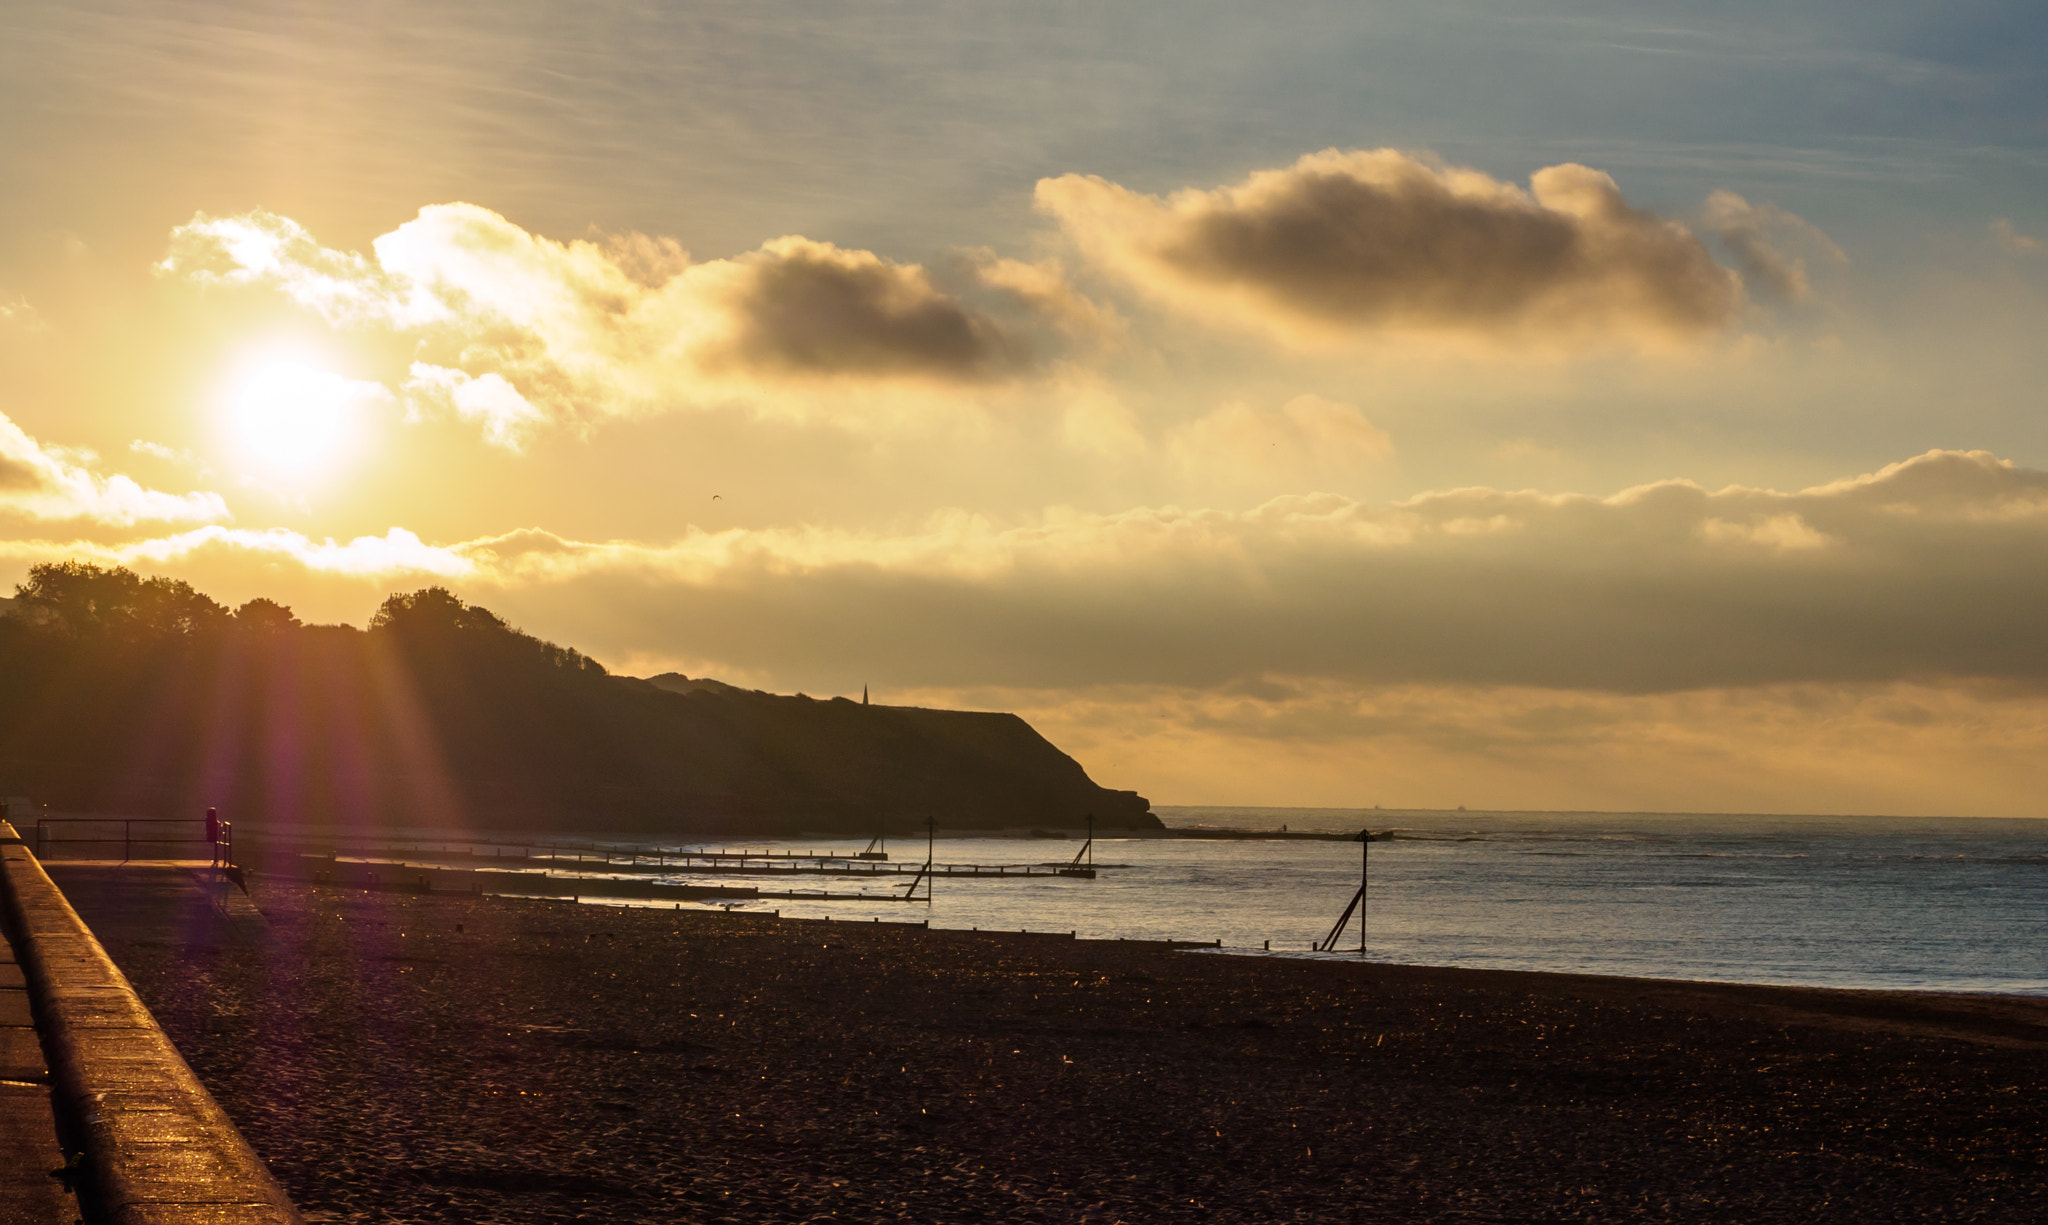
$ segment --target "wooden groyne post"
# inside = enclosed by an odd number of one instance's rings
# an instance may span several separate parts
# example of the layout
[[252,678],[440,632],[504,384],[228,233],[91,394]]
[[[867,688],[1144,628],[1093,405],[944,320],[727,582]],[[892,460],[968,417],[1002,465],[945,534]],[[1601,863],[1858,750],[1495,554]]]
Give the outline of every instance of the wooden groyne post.
[[1070,863],[1056,869],[1057,874],[1061,876],[1093,879],[1096,874],[1092,862],[1092,849],[1094,817],[1091,812],[1087,816],[1087,835],[1083,846]]
[[1312,946],[1318,951],[1332,951],[1347,925],[1354,910],[1358,911],[1360,924],[1359,953],[1363,956],[1367,949],[1367,920],[1366,909],[1369,880],[1369,847],[1372,842],[1392,840],[1394,833],[1391,829],[1376,834],[1366,828],[1353,838],[1361,844],[1361,880],[1358,888],[1327,936]]
[[927,906],[932,905],[932,893],[935,876],[935,834],[936,822],[935,817],[927,819],[928,835],[928,848],[926,861],[909,883],[902,900],[913,901],[920,881],[925,886]]

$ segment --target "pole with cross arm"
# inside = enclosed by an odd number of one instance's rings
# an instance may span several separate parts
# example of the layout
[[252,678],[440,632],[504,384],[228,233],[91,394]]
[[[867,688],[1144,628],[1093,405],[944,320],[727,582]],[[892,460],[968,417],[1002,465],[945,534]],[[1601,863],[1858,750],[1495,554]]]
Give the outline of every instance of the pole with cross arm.
[[1366,903],[1369,880],[1369,847],[1372,842],[1393,840],[1394,830],[1387,830],[1375,833],[1367,828],[1351,839],[1361,844],[1361,880],[1358,888],[1327,936],[1312,946],[1318,951],[1333,951],[1354,911],[1358,911],[1360,924],[1359,951],[1361,957],[1366,952],[1367,930]]

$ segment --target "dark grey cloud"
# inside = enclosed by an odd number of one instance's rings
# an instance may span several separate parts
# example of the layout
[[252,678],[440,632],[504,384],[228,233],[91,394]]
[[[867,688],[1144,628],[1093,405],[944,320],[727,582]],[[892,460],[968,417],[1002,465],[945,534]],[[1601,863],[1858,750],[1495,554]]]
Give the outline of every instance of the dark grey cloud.
[[1100,179],[1072,175],[1040,182],[1038,201],[1093,258],[1168,303],[1285,332],[1340,335],[1395,328],[1522,340],[1629,338],[1683,339],[1713,332],[1734,321],[1742,299],[1740,284],[1684,225],[1630,206],[1609,176],[1581,165],[1558,165],[1536,172],[1527,191],[1471,170],[1444,167],[1396,150],[1327,151],[1214,191],[1185,190],[1165,199],[1141,195]]
[[923,268],[886,261],[872,254],[799,238],[784,238],[736,261],[744,270],[729,301],[734,315],[734,337],[720,356],[758,370],[790,373],[919,376],[965,381],[986,380],[1015,372],[1024,362],[1023,348],[990,317],[937,288]]

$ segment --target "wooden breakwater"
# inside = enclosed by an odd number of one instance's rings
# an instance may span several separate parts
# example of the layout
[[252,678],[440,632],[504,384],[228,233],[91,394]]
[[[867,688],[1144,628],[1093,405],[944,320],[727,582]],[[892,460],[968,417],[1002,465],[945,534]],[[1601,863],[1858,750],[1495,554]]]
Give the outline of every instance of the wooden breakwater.
[[344,848],[266,845],[260,855],[260,863],[286,865],[313,858],[335,864],[364,864],[492,873],[558,872],[626,876],[671,875],[769,877],[812,876],[854,880],[937,877],[1006,880],[1063,876],[1064,862],[1025,864],[926,863],[922,860],[892,862],[842,855],[787,851],[683,851],[652,849],[589,847],[511,847],[489,844],[438,843],[402,845],[369,845]]
[[833,893],[821,890],[774,890],[738,885],[673,884],[654,880],[614,877],[562,875],[546,871],[449,867],[423,863],[337,859],[321,855],[273,856],[266,856],[263,874],[275,878],[372,890],[420,893],[458,893],[571,900],[737,902],[766,900],[901,901],[900,895],[876,893]]
[[[363,889],[423,893],[470,893],[503,896],[624,901],[693,901],[709,903],[772,900],[874,902],[912,901],[901,892],[833,892],[827,888],[770,888],[758,886],[667,882],[645,878],[645,874],[570,874],[539,865],[524,869],[450,866],[413,860],[377,860],[337,857],[319,853],[283,855],[272,853],[264,857],[262,873],[277,878]],[[852,873],[857,880],[875,876],[893,890],[917,878],[914,869],[888,874]],[[1022,879],[1022,873],[1005,876],[989,873],[980,879]],[[600,865],[585,862],[586,873],[606,872]],[[1032,874],[1041,879],[1057,875],[1049,869]],[[782,869],[770,875],[793,875],[789,869]]]

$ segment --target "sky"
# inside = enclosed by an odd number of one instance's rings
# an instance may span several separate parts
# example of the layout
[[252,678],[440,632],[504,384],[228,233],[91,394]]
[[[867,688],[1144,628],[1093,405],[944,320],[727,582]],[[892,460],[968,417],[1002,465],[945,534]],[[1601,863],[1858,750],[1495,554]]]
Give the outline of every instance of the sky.
[[437,584],[628,675],[676,670],[777,691],[1020,712],[1104,782],[1165,803],[2048,816],[2048,14],[2027,3],[1031,3],[12,3],[0,8],[0,585],[73,557],[187,580],[227,604],[271,596],[311,621],[363,623],[387,594]]

